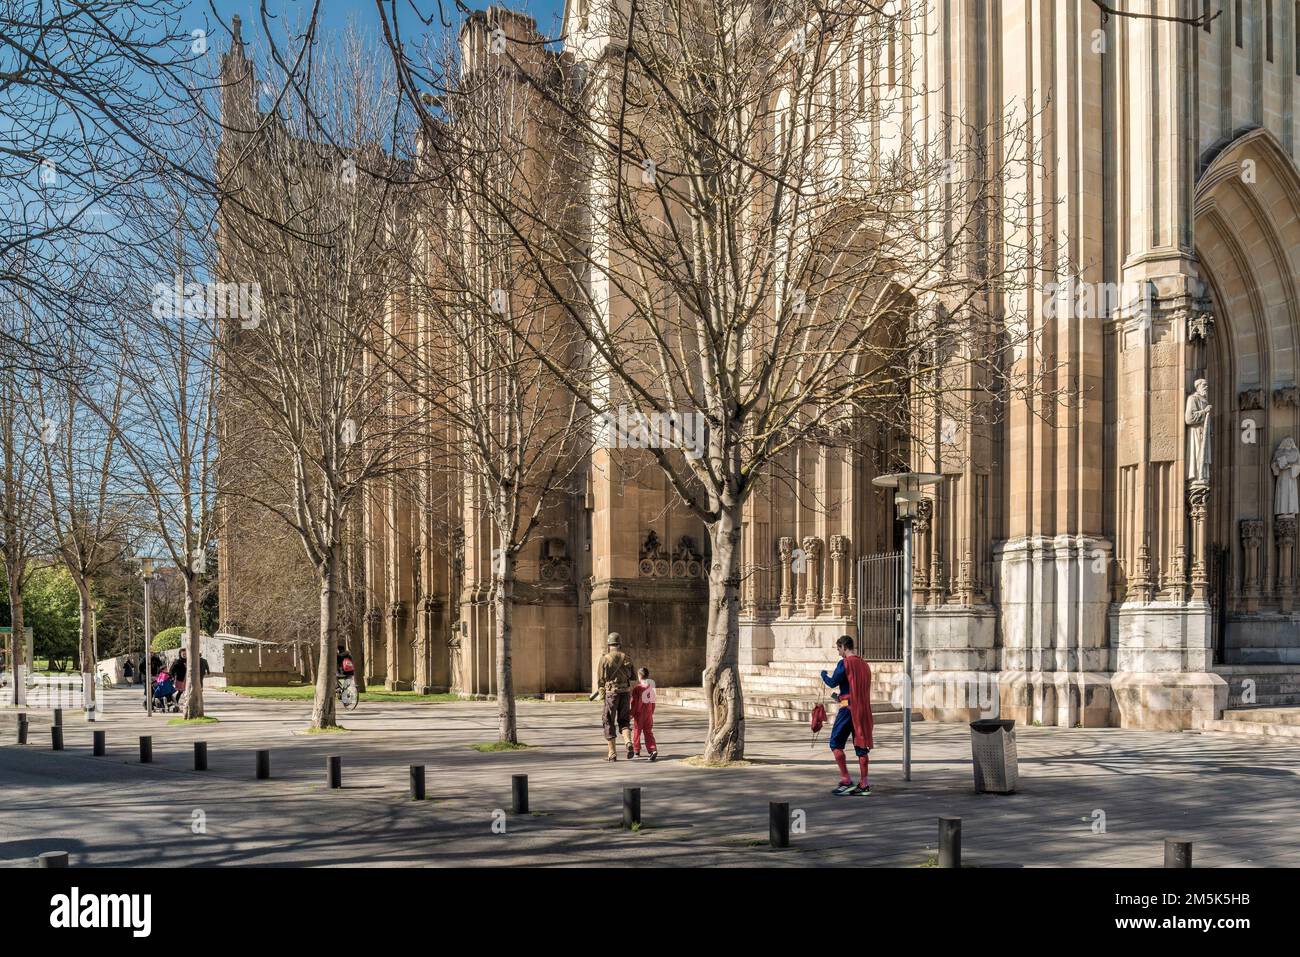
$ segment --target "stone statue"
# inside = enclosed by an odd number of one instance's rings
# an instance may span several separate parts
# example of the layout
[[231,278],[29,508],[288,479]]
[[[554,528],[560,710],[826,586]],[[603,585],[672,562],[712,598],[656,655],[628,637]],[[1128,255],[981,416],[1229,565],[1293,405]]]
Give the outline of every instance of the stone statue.
[[1208,382],[1204,379],[1197,379],[1195,385],[1195,391],[1188,396],[1185,408],[1185,421],[1188,428],[1187,443],[1187,479],[1200,484],[1209,484],[1211,459],[1210,444],[1211,435],[1210,420],[1212,406],[1208,401]]
[[1272,471],[1276,478],[1274,506],[1274,516],[1293,516],[1300,512],[1300,493],[1297,486],[1297,479],[1300,475],[1300,449],[1293,438],[1287,436],[1277,445],[1271,465]]

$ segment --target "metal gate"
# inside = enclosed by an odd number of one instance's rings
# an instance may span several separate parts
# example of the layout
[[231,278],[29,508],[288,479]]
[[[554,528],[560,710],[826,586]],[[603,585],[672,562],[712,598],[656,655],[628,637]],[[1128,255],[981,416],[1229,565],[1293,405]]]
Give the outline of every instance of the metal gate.
[[859,639],[859,655],[870,661],[901,661],[903,657],[903,596],[904,576],[903,553],[897,551],[866,556],[857,560],[857,628]]

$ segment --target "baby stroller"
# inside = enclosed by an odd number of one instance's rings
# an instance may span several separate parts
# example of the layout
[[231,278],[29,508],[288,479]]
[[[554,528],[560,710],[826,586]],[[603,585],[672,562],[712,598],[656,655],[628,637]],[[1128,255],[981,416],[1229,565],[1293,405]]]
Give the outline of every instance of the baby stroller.
[[154,709],[166,712],[176,712],[180,711],[178,690],[170,675],[166,671],[158,673],[152,692]]

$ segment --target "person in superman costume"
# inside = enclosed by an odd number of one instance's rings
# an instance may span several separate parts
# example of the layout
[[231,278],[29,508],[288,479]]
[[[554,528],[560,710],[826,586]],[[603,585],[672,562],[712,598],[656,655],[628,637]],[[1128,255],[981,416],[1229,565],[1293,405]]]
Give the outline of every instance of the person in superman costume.
[[[829,744],[841,773],[841,783],[831,793],[837,796],[863,796],[872,793],[868,781],[868,756],[873,743],[873,722],[871,710],[871,670],[869,664],[855,653],[853,638],[842,635],[835,644],[841,659],[832,674],[821,671],[821,678],[826,685],[836,690],[831,697],[840,704],[833,725]],[[852,783],[847,765],[845,750],[850,735],[853,739],[860,772],[859,780],[856,786]]]

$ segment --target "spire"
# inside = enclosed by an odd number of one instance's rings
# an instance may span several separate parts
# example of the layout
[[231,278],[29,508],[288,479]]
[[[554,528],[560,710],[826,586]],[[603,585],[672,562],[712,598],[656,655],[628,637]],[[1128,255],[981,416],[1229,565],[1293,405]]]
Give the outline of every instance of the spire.
[[232,50],[238,48],[242,47],[241,24],[241,17],[237,14],[232,16],[231,24],[232,42]]

